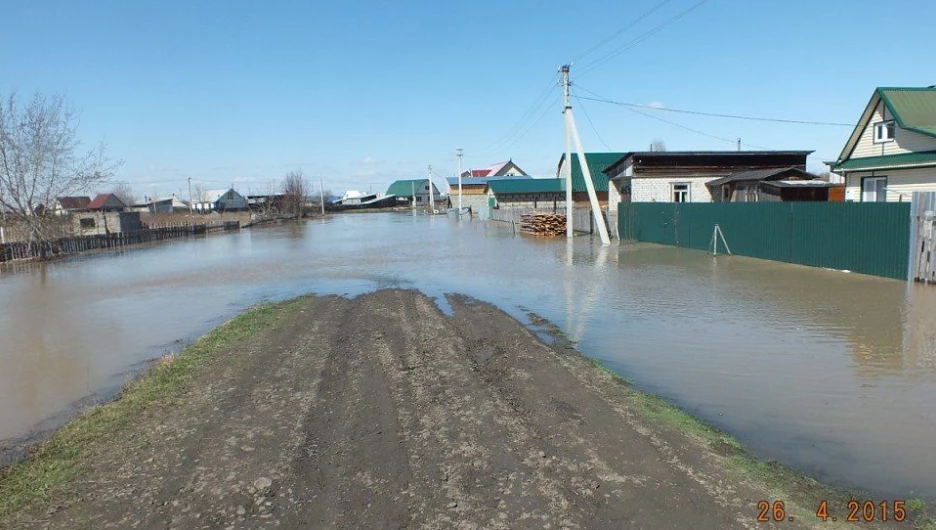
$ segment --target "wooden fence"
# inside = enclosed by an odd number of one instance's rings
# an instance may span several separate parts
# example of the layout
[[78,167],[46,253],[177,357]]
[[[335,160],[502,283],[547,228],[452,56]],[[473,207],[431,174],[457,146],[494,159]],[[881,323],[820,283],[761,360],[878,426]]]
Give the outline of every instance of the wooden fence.
[[911,232],[910,279],[922,282],[936,284],[936,193],[914,193],[911,205]]
[[0,244],[0,262],[37,259],[41,256],[51,258],[95,250],[104,250],[183,237],[217,231],[235,230],[240,228],[240,223],[236,221],[229,221],[209,224],[183,225],[101,235],[65,237],[50,241],[28,241]]

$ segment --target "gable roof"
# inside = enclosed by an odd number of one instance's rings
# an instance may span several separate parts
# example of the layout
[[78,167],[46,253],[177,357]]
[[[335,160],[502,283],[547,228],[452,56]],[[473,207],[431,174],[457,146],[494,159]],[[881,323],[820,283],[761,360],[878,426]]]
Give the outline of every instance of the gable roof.
[[514,178],[508,179],[491,181],[486,185],[488,189],[496,194],[559,193],[564,192],[565,188],[565,178],[520,179]]
[[508,161],[500,162],[483,169],[473,169],[469,171],[462,171],[462,178],[481,178],[495,176],[505,176],[502,174],[504,170],[510,167],[514,167],[526,176],[526,172],[510,159]]
[[[585,153],[585,159],[592,177],[596,192],[607,192],[609,187],[608,182],[608,175],[604,171],[627,154],[622,152],[603,152],[599,153]],[[584,175],[577,156],[573,154],[571,167],[572,171],[573,192],[583,192],[587,191],[585,184]],[[560,173],[565,157],[564,153],[560,159],[557,169],[557,177],[564,177]]]
[[58,197],[57,200],[60,206],[65,209],[81,209],[86,208],[90,205],[91,201],[90,197],[86,196],[74,196],[72,197]]
[[[534,177],[527,175],[523,175],[521,176],[493,176],[489,177],[463,178],[462,181],[462,185],[465,186],[485,185],[489,182],[518,179],[533,179]],[[458,177],[448,177],[446,180],[448,184],[454,188],[457,188],[458,184]]]
[[102,209],[110,203],[115,207],[126,207],[126,205],[115,195],[111,193],[105,193],[103,194],[98,194],[93,201],[92,200],[86,208],[93,209]]
[[733,174],[707,182],[707,186],[717,186],[732,182],[758,181],[779,180],[779,177],[787,177],[791,174],[803,180],[817,180],[817,176],[797,168],[790,167],[786,168],[763,169],[746,171]]
[[861,117],[838,158],[838,165],[850,157],[862,134],[867,127],[879,103],[883,102],[892,115],[899,126],[903,129],[936,138],[936,87],[878,87],[874,92]]
[[233,191],[236,195],[240,195],[232,188],[209,190],[202,193],[201,200],[200,200],[194,202],[198,202],[205,203],[205,202],[214,203],[220,200],[223,196],[229,192]]
[[[425,191],[423,188],[428,181],[427,177],[426,178],[416,179],[398,180],[392,183],[388,189],[386,195],[395,195],[401,197],[410,197],[415,194],[424,193]],[[434,186],[435,190],[438,189]]]

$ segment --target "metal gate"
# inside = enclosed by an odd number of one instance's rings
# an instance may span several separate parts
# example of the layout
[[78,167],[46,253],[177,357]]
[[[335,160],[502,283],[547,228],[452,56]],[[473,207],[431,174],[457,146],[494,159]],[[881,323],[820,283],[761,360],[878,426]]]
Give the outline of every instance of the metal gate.
[[936,284],[936,193],[922,193],[918,192],[913,194],[911,209],[911,216],[912,222],[911,233],[910,278],[916,281]]

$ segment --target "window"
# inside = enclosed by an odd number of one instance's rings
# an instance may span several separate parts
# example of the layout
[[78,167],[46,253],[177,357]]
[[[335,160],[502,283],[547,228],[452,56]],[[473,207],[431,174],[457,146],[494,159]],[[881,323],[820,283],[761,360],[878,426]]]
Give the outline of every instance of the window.
[[861,198],[862,202],[886,202],[886,197],[887,177],[867,177],[862,179],[862,194]]
[[420,202],[422,201],[422,197],[421,196],[417,196],[416,198],[416,202]]
[[689,183],[674,183],[672,186],[672,190],[673,202],[689,202],[690,198]]
[[96,227],[96,223],[94,218],[82,218],[79,220],[80,228],[83,229],[92,229]]
[[892,120],[876,123],[874,127],[874,143],[884,143],[893,141],[895,136],[895,122]]
[[428,191],[430,189],[429,185],[426,185],[424,188],[425,191]]

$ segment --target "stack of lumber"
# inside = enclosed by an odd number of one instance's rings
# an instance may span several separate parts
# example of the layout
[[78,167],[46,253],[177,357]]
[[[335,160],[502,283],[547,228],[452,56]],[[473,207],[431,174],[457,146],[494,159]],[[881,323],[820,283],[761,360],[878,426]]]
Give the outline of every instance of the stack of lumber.
[[566,216],[559,214],[536,213],[534,214],[525,214],[521,216],[521,222],[520,231],[524,233],[543,236],[557,236],[566,234]]

